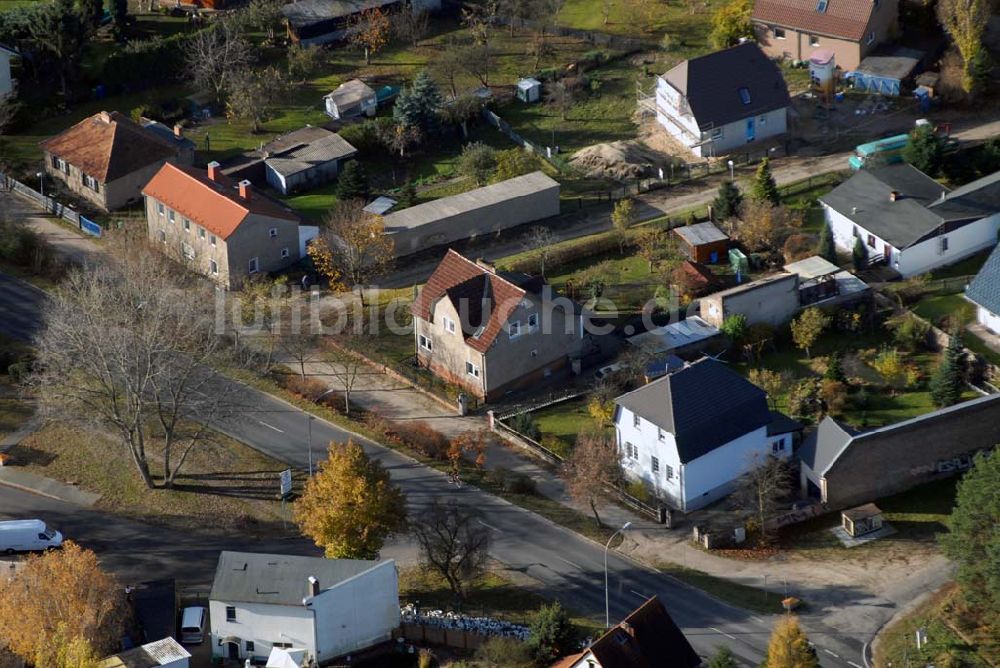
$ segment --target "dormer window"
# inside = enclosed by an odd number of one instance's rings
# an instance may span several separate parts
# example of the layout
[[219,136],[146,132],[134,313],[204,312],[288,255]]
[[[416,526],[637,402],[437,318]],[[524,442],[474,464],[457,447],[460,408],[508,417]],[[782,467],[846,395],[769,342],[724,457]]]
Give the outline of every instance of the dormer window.
[[520,321],[512,321],[509,325],[508,329],[509,333],[509,338],[513,339],[517,337],[521,334],[521,328]]
[[538,314],[530,314],[528,318],[528,327],[529,333],[537,330],[538,326]]
[[745,87],[740,87],[738,90],[739,95],[741,100],[744,105],[749,105],[751,102],[751,97],[749,89]]
[[821,13],[825,13],[828,5],[828,0],[818,0],[817,8],[817,12]]
[[446,316],[442,317],[442,327],[448,332],[454,334],[456,331],[456,324],[454,320]]

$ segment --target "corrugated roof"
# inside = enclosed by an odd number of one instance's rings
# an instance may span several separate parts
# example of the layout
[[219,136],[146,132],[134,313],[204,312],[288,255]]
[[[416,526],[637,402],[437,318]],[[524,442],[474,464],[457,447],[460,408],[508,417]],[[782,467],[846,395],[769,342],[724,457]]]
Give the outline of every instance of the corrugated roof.
[[[818,11],[819,3],[815,0],[756,0],[752,14],[752,21],[791,28],[804,32],[841,38],[852,41],[860,41],[863,37],[878,0],[828,0],[824,12]],[[896,3],[896,0],[879,0],[884,3]]]
[[372,7],[382,7],[399,1],[397,0],[299,0],[281,6],[282,13],[292,26],[298,28],[333,19],[346,17]]
[[143,194],[159,201],[223,239],[227,239],[251,212],[257,214],[300,223],[300,217],[288,208],[271,199],[258,190],[254,190],[248,200],[240,198],[237,184],[219,171],[215,181],[209,179],[205,170],[178,166],[166,163],[143,188]]
[[321,127],[307,126],[276,139],[264,146],[265,163],[280,174],[287,177],[323,164],[355,155],[358,150],[338,134]]
[[835,274],[841,271],[840,267],[817,255],[784,265],[783,269],[787,272],[792,274],[796,274],[804,281],[819,277]]
[[151,164],[176,156],[177,146],[161,138],[154,132],[145,130],[126,116],[118,112],[108,112],[102,111],[83,120],[59,134],[40,143],[41,149],[61,158],[102,183],[107,183],[128,175]]
[[254,603],[301,606],[303,599],[310,597],[308,577],[317,578],[321,592],[387,563],[392,564],[392,560],[382,561],[335,559],[272,554],[222,551],[220,555],[210,596],[212,601]]
[[125,651],[103,660],[99,664],[101,668],[155,668],[166,665],[175,661],[191,658],[191,654],[170,636],[162,639]]
[[411,306],[413,316],[431,322],[433,305],[440,299],[447,297],[452,302],[460,316],[462,329],[466,344],[480,352],[486,352],[503,330],[510,315],[527,293],[539,291],[543,284],[542,280],[524,275],[494,273],[470,260],[450,249],[430,277]]
[[446,197],[391,213],[384,217],[385,231],[389,234],[406,229],[411,229],[452,216],[472,211],[506,201],[534,194],[554,187],[558,188],[560,184],[539,170],[531,173],[456,195]]
[[[332,99],[338,108],[348,108],[361,103],[363,100],[375,98],[375,91],[359,79],[354,79],[341,84],[333,91],[327,94],[324,99]],[[299,3],[284,6],[289,7],[295,6]]]
[[748,42],[682,62],[662,76],[664,80],[686,97],[691,112],[702,131],[754,116],[788,107],[791,103],[786,84],[779,68],[755,43]]
[[973,279],[966,290],[966,297],[970,300],[994,314],[1000,314],[1000,244],[993,249],[987,260]]
[[707,221],[700,223],[674,228],[675,233],[691,246],[697,246],[727,240],[730,238],[724,233],[712,222]]
[[674,435],[681,463],[688,463],[745,434],[770,424],[773,418],[768,406],[765,392],[722,363],[706,357],[684,368],[617,398],[616,403]]

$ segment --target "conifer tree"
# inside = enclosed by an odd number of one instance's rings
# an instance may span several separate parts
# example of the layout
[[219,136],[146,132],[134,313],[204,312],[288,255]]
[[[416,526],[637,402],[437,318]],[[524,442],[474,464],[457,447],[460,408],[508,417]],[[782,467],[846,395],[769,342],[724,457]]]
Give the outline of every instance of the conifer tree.
[[352,160],[347,162],[339,176],[335,191],[338,200],[343,201],[366,197],[369,189],[367,174],[363,166],[357,160]]
[[739,214],[743,199],[742,194],[737,186],[731,181],[725,180],[720,186],[716,197],[713,203],[713,209],[717,220],[726,220],[735,217]]
[[940,407],[950,406],[959,402],[964,385],[962,369],[962,345],[960,337],[957,332],[952,334],[948,345],[943,354],[942,360],[933,377],[930,386],[932,398],[936,405]]
[[768,202],[775,206],[780,205],[780,194],[770,168],[769,159],[765,157],[761,162],[756,172],[754,180],[749,192],[750,199],[760,202]]
[[821,232],[817,250],[817,254],[821,257],[832,263],[836,263],[837,259],[836,248],[831,228],[827,220],[823,225]]

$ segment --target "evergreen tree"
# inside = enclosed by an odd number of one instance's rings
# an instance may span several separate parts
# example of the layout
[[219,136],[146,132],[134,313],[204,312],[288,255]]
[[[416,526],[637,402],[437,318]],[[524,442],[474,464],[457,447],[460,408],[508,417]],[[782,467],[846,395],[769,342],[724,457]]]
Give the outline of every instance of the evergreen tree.
[[798,618],[794,616],[788,616],[780,619],[776,624],[769,643],[766,664],[767,668],[818,668],[819,664],[814,650],[810,645],[806,636],[799,625]]
[[860,237],[857,237],[852,250],[852,260],[854,268],[859,271],[866,267],[868,256],[868,251]]
[[832,263],[837,263],[837,257],[836,248],[831,228],[827,220],[823,225],[820,235],[819,244],[817,250],[818,255]]
[[541,607],[536,613],[530,627],[531,634],[528,643],[537,661],[544,665],[548,665],[559,657],[574,651],[575,634],[566,611],[557,601],[549,605]]
[[839,350],[833,352],[830,356],[827,368],[823,376],[826,379],[842,383],[847,381],[842,366],[842,354]]
[[363,198],[367,196],[369,187],[367,175],[363,166],[357,160],[350,160],[344,167],[339,176],[335,191],[338,200],[344,201],[352,199]]
[[436,83],[425,71],[421,71],[415,78],[411,87],[403,89],[398,95],[393,112],[393,116],[396,122],[406,127],[417,127],[426,134],[436,134],[440,128],[440,124],[438,112],[442,102],[441,95]]
[[706,668],[739,668],[739,664],[728,646],[722,645],[715,653],[708,663]]
[[959,403],[964,385],[962,363],[962,342],[957,332],[952,334],[948,345],[944,352],[941,363],[935,372],[930,384],[932,398],[936,405],[940,407],[950,406]]
[[717,196],[713,202],[713,209],[717,220],[725,220],[738,216],[743,199],[742,194],[737,186],[733,182],[726,180],[720,185]]
[[402,207],[409,207],[413,206],[417,203],[418,195],[415,185],[412,180],[407,180],[400,190],[398,199],[399,203]]
[[1000,518],[1000,455],[996,451],[991,454],[982,453],[976,456],[973,467],[958,484],[955,507],[948,521],[949,532],[939,538],[946,555],[957,563],[956,578],[970,607],[980,610],[979,618],[984,622],[1000,619]]
[[943,163],[943,142],[931,125],[917,126],[911,133],[909,142],[903,149],[902,156],[905,161],[926,174],[933,177],[939,173]]
[[750,199],[760,202],[768,202],[775,206],[780,205],[780,194],[770,168],[769,159],[765,157],[759,166],[749,192]]

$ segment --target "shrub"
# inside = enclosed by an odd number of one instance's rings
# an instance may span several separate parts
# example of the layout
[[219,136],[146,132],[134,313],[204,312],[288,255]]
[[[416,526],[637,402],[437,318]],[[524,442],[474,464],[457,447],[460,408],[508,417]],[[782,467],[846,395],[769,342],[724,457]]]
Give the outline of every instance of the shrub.
[[551,434],[547,435],[543,436],[540,442],[542,446],[559,456],[565,459],[570,454],[570,446],[561,438]]
[[540,430],[531,414],[527,413],[521,413],[512,417],[507,421],[507,425],[512,429],[529,438],[536,441],[540,440],[541,436]]
[[499,467],[487,472],[486,477],[487,483],[505,492],[517,494],[535,494],[537,490],[535,482],[531,477],[523,473],[515,472],[503,467]]
[[413,422],[389,422],[390,429],[403,444],[416,450],[422,454],[433,459],[443,461],[448,459],[449,441],[445,436],[431,427],[428,423],[421,421]]
[[482,644],[475,652],[476,663],[484,668],[531,668],[534,664],[533,656],[528,646],[519,640],[507,637],[492,637]]
[[626,492],[631,496],[645,503],[650,502],[650,493],[645,483],[638,480],[633,480],[628,483],[626,487]]
[[909,314],[905,314],[887,320],[885,325],[892,330],[895,341],[906,350],[914,351],[926,345],[931,326],[924,320]]
[[328,388],[325,383],[315,378],[303,378],[299,375],[288,374],[280,376],[280,382],[287,390],[301,398],[311,401],[325,392]]

